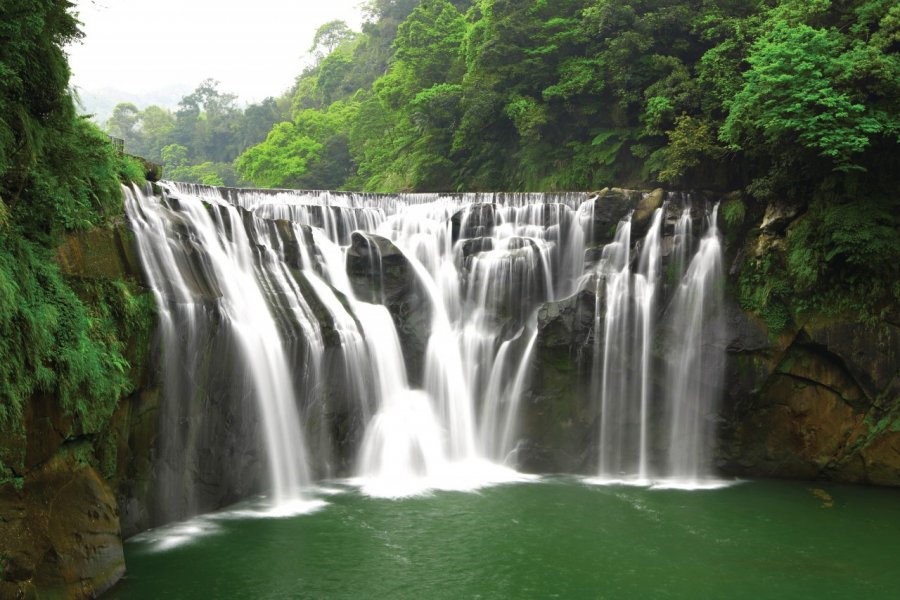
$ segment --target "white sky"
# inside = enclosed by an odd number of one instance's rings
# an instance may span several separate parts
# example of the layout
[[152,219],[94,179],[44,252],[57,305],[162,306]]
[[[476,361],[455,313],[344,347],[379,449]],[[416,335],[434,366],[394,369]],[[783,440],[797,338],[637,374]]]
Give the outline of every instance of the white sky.
[[286,90],[302,70],[315,31],[322,23],[341,18],[357,31],[362,18],[361,0],[75,0],[85,36],[83,42],[68,48],[74,85],[85,90],[112,88],[138,94],[178,86],[191,90],[203,79],[210,77],[221,81],[220,90],[238,94],[244,101],[256,101]]

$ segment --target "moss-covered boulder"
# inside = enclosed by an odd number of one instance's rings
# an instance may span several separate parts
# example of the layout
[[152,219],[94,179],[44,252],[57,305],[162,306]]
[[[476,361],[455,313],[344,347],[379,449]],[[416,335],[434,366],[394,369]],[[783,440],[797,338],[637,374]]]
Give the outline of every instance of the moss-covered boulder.
[[638,238],[643,237],[649,229],[652,223],[652,218],[655,211],[662,207],[666,195],[664,189],[658,188],[651,192],[643,194],[632,214],[632,236]]
[[606,244],[613,240],[618,223],[637,207],[643,197],[642,192],[635,190],[627,190],[619,188],[605,188],[597,192],[589,201],[588,209],[589,221],[588,236],[587,243],[592,244]]

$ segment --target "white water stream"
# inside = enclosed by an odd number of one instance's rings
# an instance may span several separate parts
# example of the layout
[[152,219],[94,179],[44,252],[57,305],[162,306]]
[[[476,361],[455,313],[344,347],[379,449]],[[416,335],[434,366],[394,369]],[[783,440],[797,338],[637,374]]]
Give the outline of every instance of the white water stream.
[[[584,194],[465,194],[373,195],[348,193],[235,190],[169,183],[162,196],[126,189],[128,211],[147,278],[158,300],[165,389],[168,402],[185,402],[199,382],[183,373],[200,369],[193,361],[202,360],[204,331],[225,327],[231,332],[229,349],[247,372],[239,374],[213,370],[215,377],[249,381],[245,393],[258,411],[274,505],[282,507],[301,501],[316,475],[331,474],[336,459],[323,449],[306,447],[311,436],[353,448],[351,474],[372,496],[404,496],[434,488],[467,489],[516,477],[519,417],[541,340],[536,311],[544,303],[566,298],[588,284],[597,295],[591,380],[597,411],[598,476],[602,480],[626,480],[645,484],[672,477],[698,480],[709,474],[710,415],[715,409],[721,368],[703,350],[707,316],[718,309],[721,255],[714,214],[695,254],[689,206],[666,234],[666,205],[656,210],[642,240],[632,239],[632,222],[627,214],[597,263],[585,259],[591,240],[594,201]],[[388,309],[398,285],[422,299],[426,341],[415,357],[404,343],[410,332]],[[666,366],[654,357],[660,316],[680,325]],[[350,245],[368,257],[364,282],[347,274]],[[332,432],[323,424],[340,411],[347,430]],[[171,485],[189,487],[190,472]],[[173,445],[189,446],[192,440],[178,438]],[[675,282],[664,279],[664,261]]]

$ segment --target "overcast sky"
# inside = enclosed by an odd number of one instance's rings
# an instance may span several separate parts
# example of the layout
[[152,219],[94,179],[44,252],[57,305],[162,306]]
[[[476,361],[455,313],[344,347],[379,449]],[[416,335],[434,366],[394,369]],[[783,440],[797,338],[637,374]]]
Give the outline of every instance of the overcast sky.
[[344,20],[357,31],[362,18],[361,0],[75,0],[85,35],[83,42],[68,48],[74,85],[85,90],[116,89],[139,94],[181,85],[190,90],[207,77],[220,80],[220,90],[237,93],[243,101],[255,101],[281,92],[289,87],[302,68],[315,31],[321,24],[336,19]]

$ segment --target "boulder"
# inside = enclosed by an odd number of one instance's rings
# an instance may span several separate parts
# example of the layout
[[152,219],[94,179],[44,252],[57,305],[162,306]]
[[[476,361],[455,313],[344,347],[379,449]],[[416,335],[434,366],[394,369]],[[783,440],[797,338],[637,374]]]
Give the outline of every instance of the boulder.
[[116,499],[107,485],[93,468],[83,463],[83,457],[91,450],[83,443],[72,444],[25,478],[21,489],[15,490],[11,484],[5,484],[0,490],[0,512],[4,517],[0,522],[0,598],[53,597],[77,599],[97,597],[117,582],[126,571]]
[[661,208],[665,199],[665,190],[658,188],[651,192],[643,194],[632,215],[632,235],[633,239],[643,238],[651,226],[653,214],[657,209]]
[[538,336],[532,360],[532,372],[520,403],[521,441],[517,455],[520,469],[531,472],[587,472],[597,460],[597,413],[590,391],[590,371],[594,330],[595,296],[590,290],[583,290],[570,297],[556,302],[545,303],[538,311]]
[[783,235],[788,227],[797,217],[800,213],[802,207],[794,203],[783,201],[773,201],[768,204],[765,210],[760,227],[762,230],[771,235]]
[[457,255],[457,260],[460,265],[464,265],[469,258],[481,252],[494,250],[494,239],[489,237],[478,237],[463,240],[456,248]]
[[474,203],[452,215],[450,220],[451,224],[451,236],[454,243],[460,239],[490,236],[497,222],[496,205],[487,203]]
[[586,241],[592,244],[606,244],[613,240],[618,223],[637,207],[643,197],[641,191],[627,190],[616,188],[604,188],[589,200],[589,234]]
[[420,385],[424,376],[424,364],[431,327],[432,305],[409,260],[393,242],[381,236],[360,232],[353,232],[351,240],[351,245],[347,252],[347,273],[356,298],[365,302],[378,303],[386,306],[392,317],[397,331],[410,381],[414,385]]

